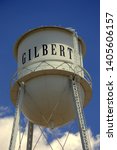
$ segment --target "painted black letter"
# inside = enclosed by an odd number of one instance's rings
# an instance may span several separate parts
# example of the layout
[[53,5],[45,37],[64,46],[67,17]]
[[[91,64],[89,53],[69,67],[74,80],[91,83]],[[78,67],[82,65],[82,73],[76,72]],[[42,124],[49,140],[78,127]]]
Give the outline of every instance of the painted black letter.
[[22,64],[25,64],[26,62],[26,53],[23,53],[22,58]]
[[71,55],[72,49],[68,47],[69,54],[69,58],[72,59]]
[[39,53],[37,53],[37,47],[34,47],[34,50],[35,58],[39,57]]
[[56,44],[51,44],[52,48],[52,55],[56,55],[56,54],[55,47],[56,49]]
[[29,62],[31,59],[31,49],[27,50],[29,51]]
[[48,54],[47,45],[45,44],[42,45],[43,49],[43,55],[47,55]]
[[64,56],[65,58],[64,46],[62,45],[60,45],[60,56]]

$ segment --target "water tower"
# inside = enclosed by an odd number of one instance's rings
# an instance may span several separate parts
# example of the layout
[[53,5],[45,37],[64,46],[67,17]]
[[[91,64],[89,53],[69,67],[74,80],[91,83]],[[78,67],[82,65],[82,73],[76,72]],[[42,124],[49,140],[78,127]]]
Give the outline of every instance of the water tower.
[[55,128],[63,125],[74,119],[77,117],[78,119],[83,150],[90,150],[90,147],[87,135],[85,123],[82,109],[87,105],[90,100],[92,93],[91,81],[90,76],[87,71],[83,67],[83,57],[85,54],[85,48],[84,44],[82,40],[76,33],[73,29],[69,28],[65,28],[53,26],[47,26],[34,29],[24,34],[17,42],[14,49],[14,54],[18,64],[17,72],[13,78],[11,88],[11,95],[12,101],[16,107],[16,113],[14,121],[9,150],[15,150],[16,137],[19,123],[20,113],[22,111],[24,115],[28,118],[29,122],[29,130],[28,139],[27,150],[31,150],[32,143],[33,129],[33,124],[37,124],[48,128]]

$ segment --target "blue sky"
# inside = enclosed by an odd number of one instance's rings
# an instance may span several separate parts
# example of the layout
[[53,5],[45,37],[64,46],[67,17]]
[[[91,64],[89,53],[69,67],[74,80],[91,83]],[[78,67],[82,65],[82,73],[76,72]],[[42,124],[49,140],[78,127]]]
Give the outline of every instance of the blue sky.
[[0,106],[7,107],[10,109],[1,117],[9,116],[13,115],[15,110],[10,98],[10,82],[13,74],[15,73],[17,65],[13,55],[13,48],[16,41],[23,33],[33,28],[36,28],[41,26],[50,25],[54,25],[66,27],[70,27],[74,28],[83,39],[86,45],[86,55],[84,58],[84,65],[85,69],[89,72],[92,78],[93,90],[93,97],[88,105],[85,109],[85,114],[87,125],[92,131],[93,135],[95,136],[100,133],[100,93],[100,76],[99,78],[100,72],[100,63],[99,65],[100,57],[100,46],[99,39],[100,33],[99,28],[100,24],[100,20],[99,8],[100,10],[99,0],[82,1],[76,0],[46,0],[19,0],[21,1],[14,0],[10,1],[6,0],[1,0],[0,3],[0,69],[1,67],[0,76]]

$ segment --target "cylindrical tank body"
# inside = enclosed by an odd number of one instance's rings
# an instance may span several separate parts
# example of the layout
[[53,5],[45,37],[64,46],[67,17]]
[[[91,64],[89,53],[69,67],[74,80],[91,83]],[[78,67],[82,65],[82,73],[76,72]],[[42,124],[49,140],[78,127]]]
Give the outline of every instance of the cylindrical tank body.
[[22,110],[28,119],[34,123],[47,127],[51,126],[56,127],[64,124],[74,119],[75,117],[72,92],[71,83],[71,77],[75,75],[77,77],[77,81],[80,86],[80,99],[83,106],[87,104],[90,99],[91,95],[91,86],[89,82],[85,77],[87,73],[83,68],[83,57],[85,53],[85,47],[83,41],[77,36],[73,30],[67,29],[60,27],[42,27],[30,31],[26,33],[20,38],[16,44],[14,52],[18,63],[18,68],[17,77],[15,81],[11,87],[11,96],[14,104],[17,102],[19,83],[23,81],[25,84],[25,92],[23,102]]

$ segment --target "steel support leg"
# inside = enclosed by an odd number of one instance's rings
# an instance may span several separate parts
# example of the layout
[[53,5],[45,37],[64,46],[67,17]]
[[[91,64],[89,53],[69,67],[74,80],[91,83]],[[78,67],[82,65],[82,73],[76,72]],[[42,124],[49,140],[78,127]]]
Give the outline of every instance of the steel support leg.
[[23,99],[24,95],[24,83],[21,83],[19,90],[17,102],[16,108],[16,112],[13,124],[12,132],[11,137],[9,148],[9,150],[15,150],[15,148],[17,136],[18,131],[19,127],[20,116],[22,104]]
[[75,80],[72,80],[72,84],[73,96],[75,107],[76,112],[76,116],[78,119],[80,129],[80,133],[81,139],[83,150],[91,150],[91,145],[90,147],[89,139],[87,133],[87,131],[84,118],[83,112],[83,108],[80,101],[80,95],[79,97],[80,92],[79,94],[80,90],[80,87],[76,82]]
[[33,138],[33,123],[29,121],[28,128],[28,132],[27,145],[27,150],[32,150],[32,146]]

